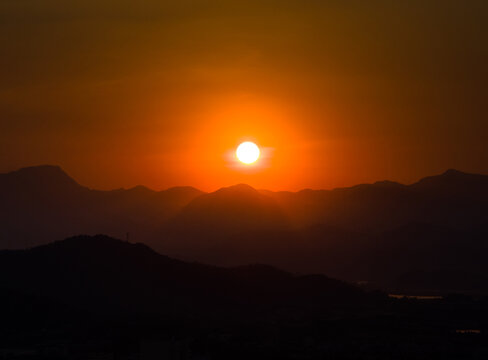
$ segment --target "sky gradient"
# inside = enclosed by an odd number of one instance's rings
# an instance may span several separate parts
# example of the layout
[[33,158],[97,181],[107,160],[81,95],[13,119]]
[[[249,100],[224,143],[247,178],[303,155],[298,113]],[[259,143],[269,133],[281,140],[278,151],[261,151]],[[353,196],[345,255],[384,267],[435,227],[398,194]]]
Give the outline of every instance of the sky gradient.
[[[488,14],[488,2],[481,0],[455,1],[369,1],[307,0],[185,1],[63,0],[5,0],[0,3],[0,172],[31,165],[57,164],[84,185],[105,190],[142,184],[158,190],[177,185],[191,185],[206,191],[237,183],[275,190],[295,190],[303,188],[329,188],[387,179],[408,183],[450,168],[488,174]],[[244,168],[233,163],[232,151],[243,140],[254,140],[262,149],[265,156],[256,166]]]

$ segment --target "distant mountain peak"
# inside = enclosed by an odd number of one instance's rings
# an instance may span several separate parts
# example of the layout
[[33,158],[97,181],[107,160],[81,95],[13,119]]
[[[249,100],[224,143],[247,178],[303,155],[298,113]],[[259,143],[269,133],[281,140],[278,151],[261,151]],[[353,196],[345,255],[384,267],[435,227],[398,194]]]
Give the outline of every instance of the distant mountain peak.
[[387,187],[401,187],[406,186],[402,184],[397,182],[386,180],[382,180],[384,181],[378,181],[373,184],[374,186]]
[[63,170],[60,166],[54,165],[41,165],[39,166],[34,166],[22,168],[12,172],[0,174],[0,177],[7,181],[10,185],[15,187],[22,186],[27,186],[31,188],[39,188],[39,187],[56,191],[61,188],[80,189],[84,188],[80,185]]
[[127,191],[134,193],[143,194],[149,194],[154,193],[154,190],[142,185],[139,185],[135,186],[126,190]]
[[240,183],[242,184],[238,184],[227,187],[224,187],[216,191],[216,193],[220,192],[231,193],[248,193],[259,194],[259,192],[251,186],[246,184]]
[[174,186],[162,191],[162,192],[175,193],[189,193],[202,194],[204,193],[200,190],[194,187],[190,186]]
[[33,175],[46,174],[64,175],[68,176],[64,171],[59,165],[39,165],[37,166],[33,166],[21,168],[15,171],[14,171],[10,173],[25,174]]
[[447,169],[445,172],[440,175],[441,176],[445,176],[462,175],[470,175],[466,173],[455,169]]
[[63,240],[56,241],[47,245],[44,245],[45,247],[60,246],[78,247],[82,248],[94,246],[117,246],[123,244],[128,244],[128,242],[122,240],[116,239],[106,235],[100,234],[92,236],[86,235],[78,235],[67,238]]
[[288,220],[281,209],[272,197],[265,195],[248,185],[244,184],[238,184],[228,187],[222,188],[214,192],[205,194],[198,197],[191,201],[174,220],[172,226],[178,227],[189,231],[204,231],[208,233],[209,229],[213,229],[212,233],[226,234],[231,233],[237,233],[240,231],[253,231],[257,229],[288,228]]
[[475,191],[476,186],[486,186],[488,183],[488,176],[486,175],[466,173],[455,169],[449,169],[441,174],[427,177],[421,179],[416,183],[410,185],[415,188],[452,188],[459,189],[463,188]]
[[454,169],[448,169],[440,175],[436,175],[424,178],[424,179],[435,178],[453,179],[457,178],[472,179],[479,179],[488,178],[488,176],[487,175],[479,174],[469,173]]
[[82,254],[86,254],[92,258],[96,257],[111,256],[119,256],[124,253],[128,256],[139,256],[144,255],[156,256],[161,259],[169,259],[169,258],[154,251],[153,249],[146,245],[141,243],[132,243],[102,234],[92,235],[79,235],[60,240],[33,248],[30,250],[37,251],[51,251],[55,249],[65,252]]

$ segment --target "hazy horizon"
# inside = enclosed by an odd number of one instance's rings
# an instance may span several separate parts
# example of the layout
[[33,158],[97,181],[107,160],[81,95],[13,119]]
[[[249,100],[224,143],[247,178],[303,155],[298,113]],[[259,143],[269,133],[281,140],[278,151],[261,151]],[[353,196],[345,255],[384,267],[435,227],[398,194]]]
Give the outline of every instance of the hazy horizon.
[[488,174],[480,173],[473,173],[451,168],[445,170],[439,173],[431,174],[427,174],[409,183],[404,183],[390,179],[379,179],[369,182],[364,182],[343,186],[328,188],[319,188],[305,187],[297,189],[274,189],[260,188],[248,183],[240,182],[241,183],[226,184],[210,189],[203,189],[192,184],[176,184],[168,187],[154,188],[142,183],[124,187],[116,187],[98,188],[82,183],[68,171],[59,165],[51,164],[38,164],[40,165],[24,166],[12,170],[10,171],[0,172],[0,174],[4,174],[28,168],[53,167],[58,167],[81,186],[94,190],[109,191],[122,189],[127,190],[141,186],[153,191],[164,191],[172,188],[185,187],[191,187],[206,193],[210,193],[220,189],[243,184],[248,185],[257,190],[277,192],[299,192],[303,190],[324,190],[328,191],[337,189],[346,188],[367,184],[373,184],[379,182],[394,182],[403,185],[411,185],[427,177],[443,175],[445,173],[449,171],[457,171],[465,174],[482,175],[488,176]]

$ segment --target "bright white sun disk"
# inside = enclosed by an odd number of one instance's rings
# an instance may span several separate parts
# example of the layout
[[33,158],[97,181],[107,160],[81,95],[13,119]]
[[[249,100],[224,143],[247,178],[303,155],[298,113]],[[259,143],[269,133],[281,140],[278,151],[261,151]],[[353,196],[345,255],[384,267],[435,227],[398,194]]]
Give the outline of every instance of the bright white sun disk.
[[237,147],[236,154],[237,158],[243,163],[247,164],[251,164],[255,162],[259,157],[260,155],[260,151],[258,147],[255,143],[247,141],[242,143]]

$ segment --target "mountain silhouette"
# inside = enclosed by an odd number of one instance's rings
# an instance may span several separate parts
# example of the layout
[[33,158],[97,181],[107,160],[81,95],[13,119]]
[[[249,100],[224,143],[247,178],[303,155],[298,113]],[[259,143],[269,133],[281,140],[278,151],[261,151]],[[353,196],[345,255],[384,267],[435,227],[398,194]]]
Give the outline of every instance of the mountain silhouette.
[[350,281],[371,281],[386,287],[396,287],[395,282],[405,274],[419,272],[451,273],[456,268],[483,278],[488,272],[480,260],[488,254],[483,239],[488,221],[488,176],[464,173],[456,170],[449,170],[439,175],[427,177],[409,185],[386,181],[329,190],[304,190],[297,192],[277,192],[255,189],[248,185],[241,184],[206,193],[190,187],[177,187],[162,191],[154,191],[143,186],[109,191],[93,190],[80,185],[57,166],[38,166],[0,175],[0,246],[4,248],[26,248],[82,233],[91,234],[102,233],[121,238],[129,234],[129,240],[146,243],[157,251],[177,258],[226,266],[234,266],[257,262],[269,264],[300,273],[322,273]]
[[436,190],[467,191],[471,191],[476,192],[481,191],[482,195],[486,195],[486,187],[488,184],[488,176],[484,175],[466,173],[453,169],[449,169],[442,174],[437,176],[430,176],[422,179],[412,185],[413,188],[422,189]]
[[4,187],[9,187],[14,190],[18,188],[24,190],[28,189],[49,191],[54,189],[75,191],[81,189],[81,186],[73,179],[66,174],[59,166],[47,165],[40,166],[37,166],[22,168],[16,171],[4,174],[0,174],[0,180]]
[[161,222],[173,216],[184,206],[203,192],[190,187],[179,187],[157,192],[141,186],[126,190],[122,189],[109,191],[93,190],[80,185],[57,166],[39,166],[22,169],[6,174],[0,174],[0,226],[0,248],[19,248],[28,247],[82,233],[94,234],[102,233],[124,237],[127,232],[142,235],[159,226]]
[[319,223],[343,227],[348,229],[372,233],[390,230],[414,222],[434,223],[456,227],[479,225],[485,225],[488,219],[488,176],[484,175],[468,174],[453,170],[449,170],[442,174],[422,179],[412,185],[404,185],[387,181],[377,182],[373,184],[362,184],[347,188],[342,188],[331,190],[304,190],[297,193],[288,193],[284,192],[270,193],[285,210],[290,219],[293,219],[298,226],[307,226]]
[[287,220],[279,207],[273,199],[260,193],[248,185],[242,184],[220,189],[215,192],[202,195],[194,199],[182,209],[174,220],[173,224],[177,224],[187,229],[195,230],[201,233],[202,230],[211,230],[216,233],[229,232],[233,233],[258,229],[266,229],[285,228],[287,225]]
[[84,308],[108,309],[112,311],[167,314],[203,314],[207,311],[222,311],[238,306],[294,306],[303,307],[328,304],[363,301],[368,298],[364,292],[348,284],[322,276],[296,276],[269,266],[257,265],[229,268],[223,268],[180,261],[158,254],[144,244],[132,244],[105,236],[100,235],[75,237],[26,250],[0,250],[0,282],[2,290],[17,291],[29,296],[47,299],[62,304]]
[[[229,268],[184,262],[158,254],[144,244],[134,244],[101,235],[74,237],[25,250],[0,250],[0,354],[7,359],[247,359],[290,359],[305,358],[356,359],[360,358],[391,359],[392,354],[408,359],[424,359],[426,354],[440,354],[446,359],[475,358],[486,349],[486,339],[482,334],[488,322],[488,309],[486,300],[456,294],[437,300],[392,299],[380,292],[367,292],[349,284],[320,275],[299,276],[267,265],[258,264]],[[435,273],[408,273],[397,281],[407,283],[420,277],[425,287],[438,280]],[[480,284],[487,279],[476,279],[473,284]],[[458,282],[457,273],[452,276]]]

